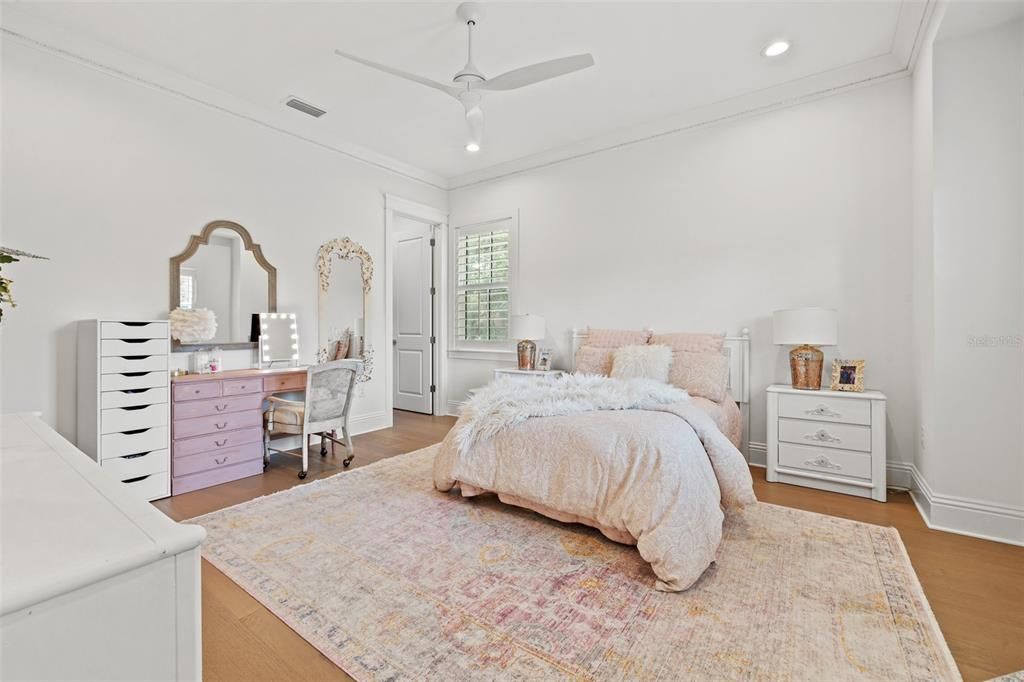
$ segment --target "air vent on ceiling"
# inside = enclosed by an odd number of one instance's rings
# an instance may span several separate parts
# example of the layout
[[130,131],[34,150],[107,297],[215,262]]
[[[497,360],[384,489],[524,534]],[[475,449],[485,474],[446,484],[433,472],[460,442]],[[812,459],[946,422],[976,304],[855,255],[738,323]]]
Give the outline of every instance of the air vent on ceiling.
[[286,106],[290,107],[304,113],[317,118],[328,112],[294,97],[291,97],[285,102]]

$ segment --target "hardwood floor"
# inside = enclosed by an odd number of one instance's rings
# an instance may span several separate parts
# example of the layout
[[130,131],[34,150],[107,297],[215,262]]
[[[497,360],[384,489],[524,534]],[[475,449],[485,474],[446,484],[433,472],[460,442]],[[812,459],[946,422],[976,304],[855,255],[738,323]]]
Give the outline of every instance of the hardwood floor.
[[[929,601],[965,680],[982,680],[1024,668],[1024,548],[930,530],[924,524],[907,494],[892,494],[885,505],[873,501],[765,481],[763,469],[753,468],[756,493],[760,501],[898,528]],[[228,578],[204,561],[202,569],[204,678],[209,681],[316,680],[350,680],[348,676]],[[176,520],[183,520],[298,485],[299,458],[280,454],[274,457],[266,474],[158,501],[155,505]],[[428,416],[396,411],[394,428],[354,437],[357,455],[351,469],[440,442],[454,422],[453,418]],[[340,455],[324,459],[311,451],[308,482],[343,471]]]

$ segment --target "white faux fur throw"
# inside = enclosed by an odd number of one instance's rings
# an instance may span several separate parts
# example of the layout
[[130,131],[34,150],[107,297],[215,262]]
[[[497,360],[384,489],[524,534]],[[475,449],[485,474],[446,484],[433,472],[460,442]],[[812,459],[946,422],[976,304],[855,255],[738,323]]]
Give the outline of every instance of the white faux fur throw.
[[596,375],[567,375],[559,379],[527,382],[510,378],[501,378],[478,390],[463,407],[455,439],[460,451],[464,453],[477,441],[492,438],[500,432],[534,417],[561,416],[578,413],[603,410],[649,409],[657,406],[683,402],[690,399],[686,391],[664,383],[646,379],[617,379]]

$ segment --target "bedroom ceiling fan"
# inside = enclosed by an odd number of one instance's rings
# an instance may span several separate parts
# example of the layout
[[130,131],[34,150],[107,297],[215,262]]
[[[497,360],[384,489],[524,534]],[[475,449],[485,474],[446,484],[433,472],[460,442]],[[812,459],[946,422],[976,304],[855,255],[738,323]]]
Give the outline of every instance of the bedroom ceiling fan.
[[588,53],[559,58],[515,69],[488,79],[473,62],[473,29],[480,19],[480,3],[468,2],[457,7],[457,16],[468,26],[468,61],[452,78],[454,85],[446,84],[380,64],[337,50],[336,54],[344,58],[404,79],[438,90],[455,98],[463,105],[470,137],[465,148],[472,153],[480,150],[483,133],[483,112],[481,107],[483,91],[503,91],[514,90],[590,67],[594,64],[593,56]]

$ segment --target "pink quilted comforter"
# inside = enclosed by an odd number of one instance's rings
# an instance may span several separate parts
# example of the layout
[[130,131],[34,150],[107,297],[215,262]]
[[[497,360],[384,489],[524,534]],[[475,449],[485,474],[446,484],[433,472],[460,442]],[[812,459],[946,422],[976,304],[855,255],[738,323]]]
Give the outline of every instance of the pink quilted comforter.
[[457,487],[467,496],[493,491],[506,503],[529,508],[561,521],[580,522],[597,528],[612,540],[636,545],[642,557],[650,564],[657,579],[654,587],[664,591],[682,591],[691,586],[714,560],[722,536],[723,509],[756,502],[746,460],[706,413],[690,400],[640,409],[591,411],[565,415],[532,418],[461,449],[457,443],[458,423],[442,444],[434,463],[435,488],[444,492]]

